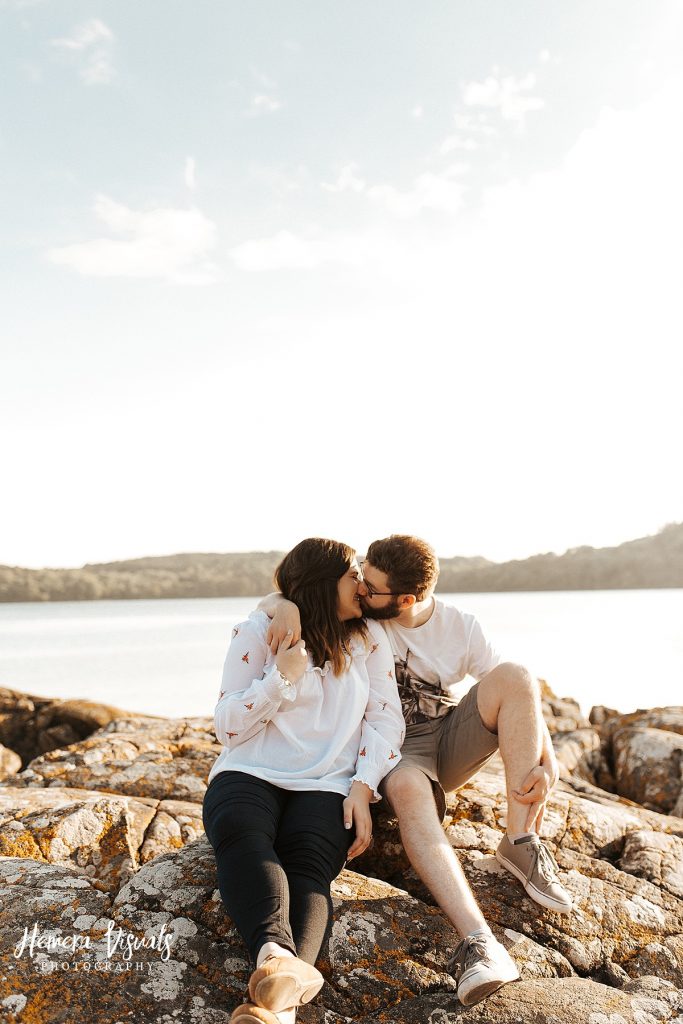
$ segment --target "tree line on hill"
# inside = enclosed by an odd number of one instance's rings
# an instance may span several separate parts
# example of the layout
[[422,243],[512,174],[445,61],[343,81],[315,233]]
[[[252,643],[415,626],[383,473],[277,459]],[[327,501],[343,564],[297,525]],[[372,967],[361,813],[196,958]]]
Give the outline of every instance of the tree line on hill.
[[[0,602],[52,601],[249,596],[260,596],[273,589],[273,571],[284,553],[271,551],[221,554],[183,554],[86,565],[76,569],[30,569],[0,565]],[[667,525],[655,535],[604,548],[581,547],[570,549],[562,555],[550,553],[536,555],[526,559],[495,563],[481,557],[440,558],[441,571],[438,588],[441,593],[516,591],[683,588],[683,523]]]

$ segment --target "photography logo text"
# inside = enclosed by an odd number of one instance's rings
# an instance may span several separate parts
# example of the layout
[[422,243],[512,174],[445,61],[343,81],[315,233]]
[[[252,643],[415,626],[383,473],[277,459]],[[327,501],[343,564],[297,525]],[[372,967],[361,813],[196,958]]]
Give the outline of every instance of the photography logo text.
[[[158,952],[160,960],[166,962],[170,957],[173,935],[167,932],[166,924],[162,924],[157,934],[146,934],[141,937],[116,925],[110,919],[105,935],[96,939],[96,951],[93,951],[93,941],[90,936],[77,933],[65,934],[56,934],[52,931],[42,931],[35,922],[31,930],[25,926],[23,935],[14,948],[14,958],[19,959],[26,956],[36,962],[36,966],[43,972],[54,970],[73,970],[120,971],[133,969],[133,957],[140,949],[152,949]],[[85,950],[83,959],[71,961],[51,961],[48,954],[70,953],[76,954]],[[137,970],[151,969],[154,963],[139,961],[134,964]]]

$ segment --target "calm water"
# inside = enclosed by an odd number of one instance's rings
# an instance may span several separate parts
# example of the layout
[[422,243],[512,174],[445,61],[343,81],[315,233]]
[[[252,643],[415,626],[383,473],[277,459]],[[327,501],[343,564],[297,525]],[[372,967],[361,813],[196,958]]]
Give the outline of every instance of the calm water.
[[[253,598],[211,599],[0,604],[0,685],[44,696],[90,698],[127,709],[168,716],[212,715],[231,629],[257,604]],[[586,713],[593,704],[604,704],[627,711],[640,707],[683,703],[683,590],[440,595],[444,599],[475,615],[504,658],[525,663],[535,675],[545,678],[558,695],[576,697]]]

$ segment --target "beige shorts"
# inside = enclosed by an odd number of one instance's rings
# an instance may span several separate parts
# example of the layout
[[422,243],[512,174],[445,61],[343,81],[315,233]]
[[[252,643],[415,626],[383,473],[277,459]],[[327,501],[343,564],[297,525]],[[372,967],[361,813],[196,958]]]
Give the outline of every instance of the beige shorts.
[[388,800],[384,791],[387,780],[395,773],[407,768],[418,768],[431,780],[437,811],[442,821],[445,814],[446,806],[445,793],[456,790],[466,783],[491,758],[498,748],[498,735],[487,729],[480,716],[477,701],[478,682],[468,692],[458,705],[446,715],[440,718],[408,726],[399,764],[388,773],[380,784],[380,793]]

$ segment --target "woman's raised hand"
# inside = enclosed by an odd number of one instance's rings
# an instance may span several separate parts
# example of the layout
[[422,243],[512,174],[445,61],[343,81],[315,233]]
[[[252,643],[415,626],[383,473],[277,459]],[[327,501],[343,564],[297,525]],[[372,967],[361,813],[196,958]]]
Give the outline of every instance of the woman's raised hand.
[[305,647],[305,641],[302,639],[290,647],[293,637],[291,628],[283,638],[277,649],[275,663],[279,671],[293,683],[297,683],[304,673],[307,662],[307,653]]
[[268,615],[273,614],[266,636],[266,640],[273,654],[278,653],[284,640],[289,636],[289,643],[300,641],[301,635],[301,623],[299,610],[296,604],[287,600],[280,595],[275,595],[273,601],[264,609]]

